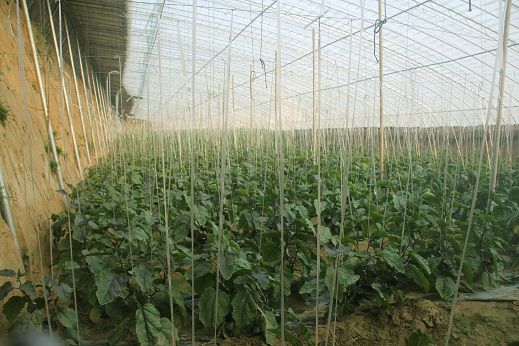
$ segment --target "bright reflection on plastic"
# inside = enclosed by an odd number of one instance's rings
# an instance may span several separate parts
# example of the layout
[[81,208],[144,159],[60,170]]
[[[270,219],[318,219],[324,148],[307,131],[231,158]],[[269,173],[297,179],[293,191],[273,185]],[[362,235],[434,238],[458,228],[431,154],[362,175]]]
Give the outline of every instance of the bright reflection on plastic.
[[0,341],[0,346],[65,346],[65,344],[60,338],[55,335],[51,337],[47,334],[40,332],[32,331],[34,332],[28,332],[24,334],[16,333],[3,338]]

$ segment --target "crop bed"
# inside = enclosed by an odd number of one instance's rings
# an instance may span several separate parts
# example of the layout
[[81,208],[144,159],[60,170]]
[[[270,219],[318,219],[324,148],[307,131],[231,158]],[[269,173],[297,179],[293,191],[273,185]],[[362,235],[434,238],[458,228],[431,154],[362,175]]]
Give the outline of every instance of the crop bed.
[[[376,155],[368,150],[347,148],[332,135],[317,155],[298,137],[277,139],[267,134],[260,140],[236,140],[236,135],[209,140],[181,135],[134,135],[119,141],[108,158],[90,171],[87,178],[67,193],[69,209],[53,217],[52,238],[54,249],[52,270],[45,278],[45,284],[5,269],[1,274],[18,279],[1,287],[4,296],[13,289],[23,294],[10,297],[3,310],[10,321],[51,326],[72,341],[102,334],[109,343],[167,344],[173,333],[178,341],[206,341],[234,336],[257,335],[270,345],[283,334],[291,344],[313,343],[317,322],[321,341],[332,339],[336,318],[354,310],[378,311],[403,302],[408,292],[419,291],[447,300],[453,297],[465,239],[479,158],[462,156],[450,149],[391,152],[381,173]],[[519,171],[516,163],[501,163],[496,191],[489,190],[489,169],[484,162],[459,285],[460,293],[500,286],[503,269],[517,266],[519,205]],[[274,152],[284,142],[281,160]]]

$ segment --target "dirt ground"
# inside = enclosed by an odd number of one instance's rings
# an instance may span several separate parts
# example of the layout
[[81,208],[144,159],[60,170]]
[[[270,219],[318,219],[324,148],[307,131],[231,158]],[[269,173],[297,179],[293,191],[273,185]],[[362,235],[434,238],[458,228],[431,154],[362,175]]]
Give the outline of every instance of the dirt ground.
[[[335,345],[407,345],[407,340],[412,333],[419,330],[430,336],[433,345],[443,345],[448,323],[450,303],[446,302],[417,298],[407,300],[405,303],[390,310],[373,313],[364,313],[358,312],[339,317],[335,330]],[[454,326],[450,345],[519,345],[519,301],[462,301],[457,304]],[[226,346],[245,345],[264,345],[262,337],[240,337],[226,340],[221,344]],[[326,326],[322,326],[319,330],[321,340],[324,346]],[[329,344],[332,345],[333,333],[329,337]]]

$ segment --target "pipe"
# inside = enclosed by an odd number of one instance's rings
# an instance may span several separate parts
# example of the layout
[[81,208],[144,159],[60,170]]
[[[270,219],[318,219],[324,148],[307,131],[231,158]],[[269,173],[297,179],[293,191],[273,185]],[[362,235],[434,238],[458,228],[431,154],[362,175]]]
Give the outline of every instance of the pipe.
[[[122,74],[122,66],[121,59],[120,55],[116,55],[115,54],[114,59],[118,59],[119,71],[119,88],[118,93],[121,92],[120,96],[120,108],[122,114],[123,108],[123,104],[122,106],[123,101],[123,97]],[[117,112],[117,115],[120,116],[119,112]],[[116,97],[117,99],[117,94]]]
[[[122,89],[119,89],[116,94],[116,100],[115,98],[116,104],[116,114],[119,115],[119,109],[120,99],[122,102],[122,98],[121,95]],[[121,105],[121,110],[122,108],[122,103]]]
[[113,70],[108,73],[106,81],[107,101],[108,101],[110,107],[112,107],[111,92],[111,74],[113,73],[120,74],[119,71],[115,70]]
[[13,236],[15,246],[17,250],[20,257],[21,268],[24,273],[25,271],[23,262],[23,258],[16,231],[16,230],[12,214],[8,198],[7,188],[6,187],[3,176],[2,170],[0,167],[0,183],[1,213],[7,225]]

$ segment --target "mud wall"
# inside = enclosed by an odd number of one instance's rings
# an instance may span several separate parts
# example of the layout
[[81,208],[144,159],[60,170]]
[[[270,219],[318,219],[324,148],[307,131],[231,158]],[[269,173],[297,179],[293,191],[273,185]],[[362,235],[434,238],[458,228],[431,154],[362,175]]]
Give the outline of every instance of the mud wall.
[[[43,110],[28,29],[23,10],[20,8],[21,35],[23,63],[19,64],[16,6],[16,1],[0,0],[0,115],[4,114],[4,118],[0,117],[0,168],[3,172],[8,197],[21,252],[17,249],[13,235],[4,219],[0,217],[0,269],[8,268],[16,270],[23,268],[35,278],[48,271],[50,255],[49,221],[52,214],[66,209],[59,189],[56,171],[56,163],[52,158],[46,120]],[[61,85],[60,72],[53,43],[42,32],[41,26],[34,22],[32,28],[37,47],[51,122],[59,156],[59,164],[65,185],[76,183],[80,180],[80,168],[86,175],[89,166],[96,164],[97,159],[101,159],[106,151],[116,123],[113,116],[106,111],[100,99],[89,85],[84,89],[80,73],[77,52],[73,53],[75,59],[78,86],[83,113],[82,123],[69,54],[64,57],[64,77],[70,104],[73,132],[66,109]],[[72,136],[74,131],[79,154],[80,167],[77,166]],[[0,330],[4,318],[0,312]],[[67,51],[68,47],[65,40],[63,51]],[[87,156],[87,141],[91,154]],[[22,65],[23,74],[19,72]],[[105,94],[102,89],[99,95]],[[83,123],[86,131],[84,136]]]

